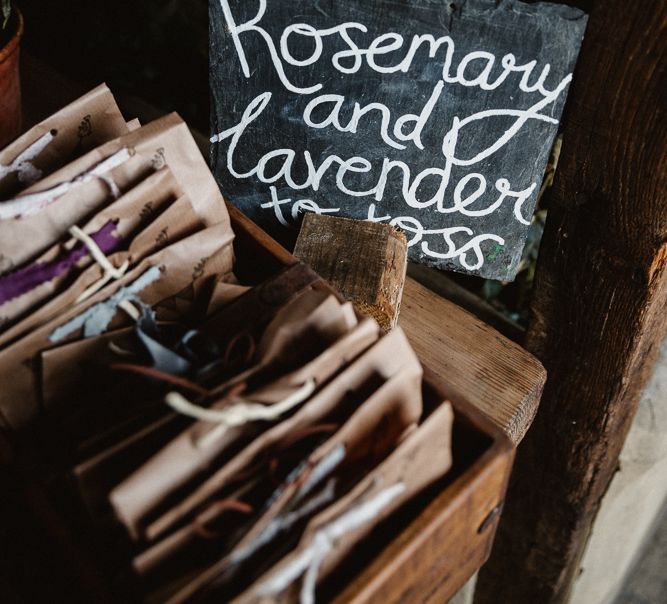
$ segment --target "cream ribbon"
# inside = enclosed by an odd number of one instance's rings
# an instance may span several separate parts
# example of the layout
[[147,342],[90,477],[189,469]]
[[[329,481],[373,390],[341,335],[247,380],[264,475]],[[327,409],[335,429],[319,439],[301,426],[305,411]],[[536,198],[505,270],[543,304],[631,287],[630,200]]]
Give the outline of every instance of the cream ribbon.
[[124,148],[98,164],[93,168],[79,175],[73,179],[59,184],[47,190],[22,196],[0,203],[0,219],[9,219],[22,218],[37,214],[45,207],[54,202],[74,188],[95,179],[101,179],[109,188],[111,194],[116,200],[121,194],[120,189],[108,173],[128,160],[132,154],[128,149]]
[[257,591],[260,596],[275,597],[284,591],[300,577],[304,576],[300,597],[300,604],[314,604],[318,572],[321,565],[334,548],[337,541],[356,529],[377,518],[378,514],[404,492],[407,487],[402,483],[398,483],[379,492],[376,496],[346,512],[338,518],[317,531],[312,538],[310,544],[296,557],[258,586]]
[[69,229],[69,233],[86,247],[91,256],[104,271],[103,276],[96,282],[92,284],[77,297],[75,303],[78,303],[88,298],[105,286],[109,281],[120,279],[126,272],[130,264],[128,259],[118,268],[114,267],[102,251],[94,240],[77,226],[73,226]]
[[205,448],[221,437],[230,428],[256,421],[268,421],[276,419],[307,399],[316,390],[316,383],[314,379],[310,379],[299,389],[281,401],[270,405],[242,402],[235,403],[221,410],[209,409],[193,404],[179,393],[171,392],[165,398],[166,403],[173,409],[179,413],[198,420],[219,424],[216,428],[208,433],[197,441],[196,446]]
[[11,164],[5,165],[0,164],[0,180],[13,173],[17,174],[19,182],[30,185],[38,181],[42,176],[42,171],[35,166],[32,162],[53,140],[58,130],[50,130],[32,143],[22,152],[15,158]]

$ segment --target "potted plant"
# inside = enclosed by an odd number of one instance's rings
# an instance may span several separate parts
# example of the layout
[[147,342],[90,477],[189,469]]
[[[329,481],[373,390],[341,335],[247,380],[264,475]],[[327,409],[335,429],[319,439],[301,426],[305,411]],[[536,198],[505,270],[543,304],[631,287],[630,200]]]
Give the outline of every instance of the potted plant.
[[23,31],[23,18],[18,9],[8,0],[0,0],[0,149],[19,134],[21,122],[21,104],[19,70],[19,46]]

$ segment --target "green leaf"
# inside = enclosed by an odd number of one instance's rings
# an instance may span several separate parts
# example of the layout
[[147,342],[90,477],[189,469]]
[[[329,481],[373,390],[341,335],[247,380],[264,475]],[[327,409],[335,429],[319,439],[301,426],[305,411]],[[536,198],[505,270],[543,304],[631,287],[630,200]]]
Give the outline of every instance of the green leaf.
[[5,29],[8,23],[11,13],[12,8],[11,5],[11,0],[1,0],[2,2],[1,8],[2,14],[3,19],[2,28]]

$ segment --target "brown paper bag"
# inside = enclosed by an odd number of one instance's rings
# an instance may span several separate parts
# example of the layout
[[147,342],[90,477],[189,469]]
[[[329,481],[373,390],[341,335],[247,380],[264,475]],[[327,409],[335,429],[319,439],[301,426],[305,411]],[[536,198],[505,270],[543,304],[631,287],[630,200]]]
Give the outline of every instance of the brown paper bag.
[[[229,217],[222,196],[187,127],[176,114],[171,114],[105,144],[37,183],[13,200],[4,203],[0,208],[0,217],[4,209],[12,215],[25,213],[24,218],[0,219],[0,253],[5,259],[6,270],[23,263],[62,237],[68,228],[109,201],[115,191],[115,197],[152,171],[168,165],[185,194],[191,199],[197,213],[206,225],[224,223],[229,227]],[[90,179],[90,175],[98,172],[100,176]]]
[[[120,267],[127,263],[130,270],[146,257],[195,232],[203,226],[187,197],[181,196],[132,239],[127,250],[113,253],[107,258],[113,267]],[[79,298],[92,287],[100,283],[104,276],[104,269],[96,263],[84,270],[77,280],[60,294],[45,300],[43,305],[34,310],[21,321],[0,333],[0,350],[27,333],[59,315],[65,309],[76,303]],[[227,245],[230,262],[223,266],[230,271],[233,263],[233,252],[230,241]],[[145,193],[151,193],[150,189],[145,189]]]
[[[349,330],[346,335],[339,338],[318,353],[316,357],[272,382],[255,390],[248,394],[248,398],[254,402],[270,404],[282,399],[312,380],[318,386],[324,383],[346,366],[378,339],[379,331],[376,324],[371,319],[364,319],[358,324],[348,323]],[[342,306],[342,311],[348,313],[348,317],[344,319],[349,321],[354,312],[351,303],[347,303]]]
[[182,419],[170,414],[152,423],[75,467],[73,471],[79,493],[90,514],[99,519],[109,513],[108,494],[113,487],[129,473],[134,465],[146,459],[158,449],[166,444],[182,428]]
[[[309,522],[297,548],[261,577],[239,597],[234,600],[234,604],[294,603],[299,601],[299,593],[313,596],[316,585],[333,570],[374,527],[417,494],[443,476],[451,466],[451,431],[453,415],[450,403],[443,403],[414,431],[373,471],[362,479],[348,494],[319,514]],[[185,601],[184,597],[177,596],[169,600],[169,604]]]
[[[132,436],[132,426],[139,430],[167,415],[178,417],[178,428],[169,441],[183,431],[188,423],[187,418],[174,414],[164,402],[164,395],[174,386],[133,373],[121,373],[109,366],[115,363],[133,363],[144,362],[145,352],[134,327],[118,329],[100,336],[73,341],[42,352],[40,356],[41,391],[43,406],[51,410],[45,423],[46,428],[42,433],[42,443],[49,438],[64,441],[60,446],[68,449],[65,455],[71,464],[75,459],[84,464]],[[107,498],[109,490],[142,464],[144,460],[129,456],[117,478],[110,482],[106,492],[99,486],[95,487],[95,497]],[[162,323],[158,326],[163,333],[169,328],[177,339],[182,334],[183,326]],[[110,468],[115,466],[115,454],[104,463]],[[148,456],[155,454],[157,447]]]
[[[80,225],[81,230],[98,241],[102,253],[109,256],[120,250],[130,249],[132,257],[138,260],[152,252],[151,247],[141,244],[137,231],[141,228],[146,228],[149,221],[154,221],[169,205],[182,196],[182,192],[168,169],[164,168],[151,175],[85,223]],[[26,269],[41,267],[43,275],[54,275],[27,291],[22,291],[4,303],[0,303],[0,323],[5,329],[19,317],[52,297],[95,261],[82,243],[68,235],[67,241],[57,243],[31,263],[7,274],[0,276],[0,293],[8,281],[19,274],[26,275]],[[172,228],[185,232],[180,220],[171,225],[163,219],[156,234],[149,228],[145,236],[166,240]],[[48,273],[48,266],[62,266],[75,248],[81,251],[76,263],[69,263],[69,267]],[[200,222],[194,217],[186,220],[186,224],[201,226]],[[0,338],[0,346],[9,339]],[[36,324],[33,317],[32,325]]]
[[223,308],[235,301],[252,289],[248,286],[241,285],[228,279],[218,279],[215,284],[212,292],[207,313],[209,317],[220,311]]
[[[242,534],[246,532],[275,488],[274,483],[278,475],[288,470],[272,467],[270,473],[263,467],[250,475],[224,499],[213,502],[196,515],[195,519],[152,545],[133,560],[133,567],[137,573],[151,583],[168,573],[181,584],[187,583],[191,567],[199,572],[220,558],[221,553],[232,548]],[[335,426],[320,426],[318,431],[314,430],[288,442],[281,443],[282,449],[275,454],[281,458],[282,465],[288,467],[283,458],[299,459],[305,458],[335,430]],[[230,515],[234,511],[243,513]]]
[[221,222],[229,225],[229,217],[218,187],[187,126],[175,112],[147,124],[138,129],[105,144],[56,173],[42,180],[28,192],[43,191],[75,177],[124,149],[130,150],[144,162],[144,166],[156,170],[167,164],[184,192],[192,200],[196,210],[204,222],[209,225]]
[[151,540],[163,535],[176,524],[191,515],[196,509],[233,482],[240,475],[266,458],[268,452],[291,434],[299,432],[313,425],[330,422],[335,417],[349,412],[359,403],[359,399],[365,400],[384,382],[399,371],[411,359],[416,359],[402,331],[397,329],[380,340],[353,363],[326,385],[292,416],[264,432],[249,445],[217,471],[173,508],[151,523],[146,529],[145,534]]
[[[60,194],[53,203],[47,204],[37,211],[26,211],[25,216],[0,218],[0,253],[4,260],[1,271],[6,272],[34,258],[63,237],[71,226],[79,223],[119,197],[149,175],[154,170],[139,157],[126,150],[110,158],[106,157],[69,177],[56,181],[52,187],[45,187],[46,191],[61,190]],[[28,200],[33,208],[32,200],[38,200],[44,194],[43,185],[69,169],[69,165],[26,190],[22,195],[2,204],[0,208],[12,208]],[[79,163],[99,151],[95,150],[74,163]],[[91,176],[95,170],[104,178]],[[70,185],[75,180],[75,185]]]
[[[257,344],[253,361],[250,367],[230,380],[224,380],[221,385],[215,370],[208,380],[216,380],[219,384],[211,390],[213,396],[220,392],[225,392],[235,384],[246,382],[254,387],[259,383],[265,382],[268,376],[282,374],[308,362],[320,353],[330,344],[353,328],[358,323],[351,304],[341,305],[335,297],[324,291],[307,289],[277,312],[262,334]],[[207,334],[215,335],[204,327]]]
[[[145,355],[134,326],[114,330],[96,337],[77,340],[42,351],[39,356],[40,397],[42,407],[48,409],[55,407],[67,407],[63,418],[57,418],[53,413],[49,418],[54,430],[63,433],[75,445],[97,430],[105,430],[128,417],[153,407],[161,407],[165,415],[169,410],[163,400],[167,386],[143,379],[139,376],[122,374],[108,368],[112,363],[132,362],[136,357],[143,361]],[[162,330],[168,325],[160,324]]]
[[129,131],[113,96],[105,84],[99,86],[40,123],[33,127],[0,152],[0,200],[5,199],[41,179],[99,145],[123,135]]
[[47,323],[0,352],[0,382],[4,386],[0,393],[0,414],[5,425],[15,429],[22,427],[39,413],[37,390],[38,382],[33,364],[36,356],[42,351],[78,337],[89,337],[103,333],[128,321],[118,309],[118,301],[139,298],[143,304],[153,306],[175,295],[196,282],[214,275],[231,271],[233,254],[230,244],[233,236],[226,225],[219,224],[179,241],[148,258],[118,281],[111,284],[87,300],[64,312],[62,316]]
[[303,293],[305,289],[310,289],[322,279],[307,266],[300,262],[283,270],[275,276],[250,289],[249,291],[219,312],[214,313],[201,325],[201,330],[217,341],[226,341],[241,333],[255,334],[259,338],[267,324],[275,315],[279,309],[289,304]]
[[[240,439],[246,440],[258,430],[253,426],[229,428],[221,432],[218,426],[209,422],[198,421],[112,491],[111,500],[118,516],[134,535],[138,535],[141,521],[157,504],[174,491],[209,469],[213,463],[220,463],[220,456],[231,447],[237,447]],[[377,324],[370,320],[366,320],[347,334],[347,325],[343,324],[340,333],[331,346],[303,367],[255,391],[244,393],[243,400],[247,402],[269,404],[282,400],[312,380],[316,388],[324,383],[339,371],[347,362],[360,354],[378,338]],[[322,304],[319,308],[328,314],[329,304]]]
[[391,378],[366,401],[354,413],[330,440],[313,453],[304,469],[298,473],[280,495],[278,499],[254,526],[239,544],[240,549],[249,545],[263,533],[271,521],[293,503],[302,488],[301,482],[316,474],[315,469],[326,459],[336,453],[336,449],[342,446],[343,454],[337,473],[346,472],[359,475],[367,463],[373,464],[384,458],[411,426],[415,426],[422,414],[421,380],[423,371],[416,359],[409,359],[401,371]]
[[405,433],[418,422],[422,412],[421,389],[421,367],[416,359],[411,359],[403,369],[384,384],[348,418],[340,429],[329,439],[309,456],[308,461],[291,474],[286,483],[271,496],[269,506],[230,553],[214,564],[169,601],[185,602],[211,582],[233,567],[247,562],[267,547],[276,555],[276,548],[282,549],[289,536],[293,538],[298,516],[301,523],[340,496],[352,485],[362,480],[365,472],[379,465],[395,447]]

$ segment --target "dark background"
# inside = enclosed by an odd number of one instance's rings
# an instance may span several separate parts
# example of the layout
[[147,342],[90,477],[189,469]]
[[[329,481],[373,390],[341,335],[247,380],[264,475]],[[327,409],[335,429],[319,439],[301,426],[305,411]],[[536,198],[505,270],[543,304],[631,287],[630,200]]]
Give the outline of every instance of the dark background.
[[46,62],[74,80],[90,88],[105,81],[115,93],[128,93],[146,100],[165,111],[178,111],[193,127],[208,133],[208,25],[207,0],[145,0],[104,2],[97,0],[64,0],[58,1],[32,0],[17,0],[17,4],[25,17],[25,31],[22,50]]

